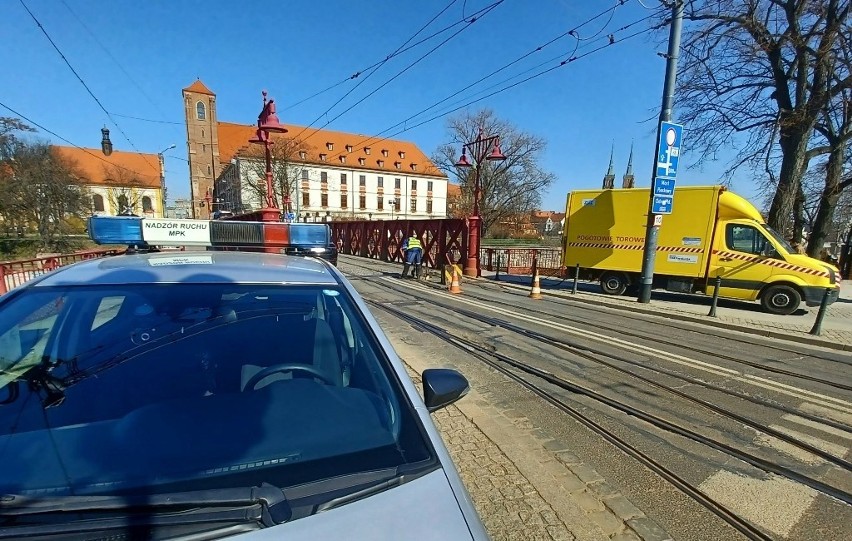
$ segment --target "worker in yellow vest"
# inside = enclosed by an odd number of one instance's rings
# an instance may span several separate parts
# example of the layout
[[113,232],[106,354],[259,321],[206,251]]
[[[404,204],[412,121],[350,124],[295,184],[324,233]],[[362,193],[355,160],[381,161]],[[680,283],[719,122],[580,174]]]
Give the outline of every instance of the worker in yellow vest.
[[413,231],[404,241],[402,247],[405,257],[404,267],[400,278],[407,278],[410,267],[414,265],[412,277],[419,278],[422,255],[422,245],[419,239]]

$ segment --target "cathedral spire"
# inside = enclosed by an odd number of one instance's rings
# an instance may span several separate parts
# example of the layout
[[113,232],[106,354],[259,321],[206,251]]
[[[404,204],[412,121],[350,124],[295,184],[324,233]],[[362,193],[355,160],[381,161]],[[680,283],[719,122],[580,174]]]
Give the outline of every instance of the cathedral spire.
[[633,188],[635,183],[635,177],[633,171],[633,143],[631,143],[631,146],[628,164],[626,173],[623,178],[623,188]]
[[602,189],[613,189],[614,187],[615,174],[614,171],[614,141],[613,143],[610,157],[609,166],[606,175],[603,180]]

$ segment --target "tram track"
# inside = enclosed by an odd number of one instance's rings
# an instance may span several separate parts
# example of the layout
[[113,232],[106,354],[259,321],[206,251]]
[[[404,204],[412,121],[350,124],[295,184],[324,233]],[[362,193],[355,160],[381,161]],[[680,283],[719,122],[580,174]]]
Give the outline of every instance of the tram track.
[[555,377],[546,372],[532,369],[517,361],[489,350],[485,347],[460,337],[455,336],[438,326],[421,320],[395,307],[373,301],[366,301],[371,305],[389,313],[477,358],[493,369],[499,372],[565,413],[590,430],[667,481],[751,540],[768,541],[773,539],[755,526],[703,492],[697,487],[652,457],[580,411],[576,408],[554,394],[515,373],[504,365],[508,365],[561,387],[560,382],[570,390],[577,392],[590,391],[593,397],[596,393],[579,387],[571,388],[570,383]]
[[[607,316],[613,316],[613,310],[618,310],[618,317],[647,324],[651,323],[659,327],[675,329],[680,332],[684,331],[683,327],[678,324],[656,319],[651,320],[646,316],[638,316],[626,311],[615,308],[604,308],[592,303],[560,295],[554,297],[545,295],[542,299],[550,304],[561,305],[575,305],[582,306],[584,310],[588,310]],[[839,360],[833,357],[800,349],[773,344],[765,340],[756,341],[741,338],[731,333],[723,333],[713,332],[713,328],[701,329],[702,334],[717,337],[729,342],[736,342],[751,346],[757,345],[765,349],[797,355],[805,359],[815,359],[852,366],[852,361]],[[494,289],[518,291],[518,286],[511,286],[500,282],[478,281],[476,285],[485,289]],[[351,261],[351,258],[346,260],[345,264],[376,272],[384,272],[382,268]],[[466,291],[464,296],[475,298],[484,302],[495,302],[506,305],[506,303],[483,297]],[[558,313],[561,318],[580,324],[588,324],[587,321],[575,319],[563,313]],[[527,311],[553,317],[553,312],[526,308]],[[617,333],[645,339],[650,338],[637,333],[632,335],[621,329]],[[682,343],[671,343],[667,341],[667,345],[678,347],[684,347]],[[726,359],[736,363],[736,358],[730,358]],[[654,340],[658,342],[658,336],[654,336]],[[798,373],[790,372],[798,378]],[[709,353],[717,357],[716,352]],[[518,306],[511,305],[514,309]]]

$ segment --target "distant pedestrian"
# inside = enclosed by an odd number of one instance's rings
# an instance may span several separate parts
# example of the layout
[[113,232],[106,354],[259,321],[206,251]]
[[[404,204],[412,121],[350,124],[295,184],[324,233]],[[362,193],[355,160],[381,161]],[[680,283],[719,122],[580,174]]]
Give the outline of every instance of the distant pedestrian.
[[405,261],[402,273],[400,278],[407,278],[409,269],[414,265],[412,277],[419,278],[422,255],[422,244],[414,231],[411,231],[410,235],[403,241],[402,249],[405,255]]

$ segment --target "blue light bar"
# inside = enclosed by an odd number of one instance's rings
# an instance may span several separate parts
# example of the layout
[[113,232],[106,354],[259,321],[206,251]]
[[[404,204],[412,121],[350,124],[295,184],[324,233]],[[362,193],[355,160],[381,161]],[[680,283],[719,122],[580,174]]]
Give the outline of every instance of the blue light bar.
[[330,241],[330,227],[326,224],[300,223],[289,223],[290,233],[290,244],[297,246],[319,246],[323,247],[327,246]]
[[143,241],[142,230],[142,218],[137,217],[119,216],[93,216],[88,219],[88,232],[91,239],[97,244],[141,244]]

